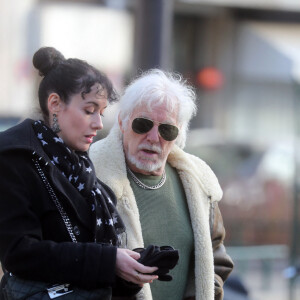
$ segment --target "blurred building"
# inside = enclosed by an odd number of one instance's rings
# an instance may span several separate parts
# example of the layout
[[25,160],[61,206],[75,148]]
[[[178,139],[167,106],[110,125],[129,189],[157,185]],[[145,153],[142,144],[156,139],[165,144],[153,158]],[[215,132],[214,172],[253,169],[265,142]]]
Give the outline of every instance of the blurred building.
[[20,1],[3,0],[1,4],[0,15],[0,57],[1,63],[0,76],[0,124],[6,125],[1,120],[16,120],[35,113],[37,104],[37,86],[39,78],[37,72],[32,65],[32,57],[36,50],[43,46],[53,46],[63,53],[66,58],[77,57],[87,61],[103,71],[110,77],[119,92],[123,87],[124,80],[132,67],[132,60],[134,40],[134,26],[132,14],[120,8],[116,9],[93,1],[40,1],[36,0]]
[[294,127],[294,79],[298,80],[299,70],[299,48],[298,37],[300,33],[300,4],[295,0],[267,0],[261,1],[243,0],[176,0],[172,1],[158,0],[149,1],[141,0],[94,0],[60,1],[43,0],[13,1],[5,0],[1,2],[0,53],[1,64],[0,77],[0,116],[20,116],[32,109],[31,104],[35,94],[35,87],[32,80],[34,72],[31,65],[31,56],[40,46],[49,45],[59,48],[67,57],[75,56],[88,60],[109,74],[121,91],[129,76],[137,74],[138,70],[150,67],[159,67],[180,72],[197,87],[199,95],[199,116],[192,122],[192,127],[217,128],[230,138],[236,140],[252,141],[263,146],[279,139],[289,140],[293,137]]

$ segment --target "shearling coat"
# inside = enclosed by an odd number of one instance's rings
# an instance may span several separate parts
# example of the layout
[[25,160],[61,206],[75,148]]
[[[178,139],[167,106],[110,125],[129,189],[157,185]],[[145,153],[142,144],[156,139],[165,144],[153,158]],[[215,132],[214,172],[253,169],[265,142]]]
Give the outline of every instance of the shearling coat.
[[[222,191],[215,175],[206,163],[200,159],[192,155],[188,154],[175,145],[168,157],[168,161],[172,167],[176,168],[182,181],[186,196],[194,235],[195,253],[195,278],[190,281],[191,288],[188,289],[186,296],[195,296],[195,300],[205,300],[222,299],[222,291],[223,281],[227,278],[233,267],[233,263],[226,253],[223,244],[225,233],[221,217],[217,208],[217,204],[222,196]],[[126,226],[128,244],[128,248],[131,249],[144,246],[141,225],[139,218],[139,213],[135,197],[126,174],[126,166],[122,143],[122,138],[120,130],[116,124],[106,138],[93,144],[90,149],[90,156],[94,164],[98,178],[110,186],[115,193],[117,198],[117,208]],[[149,284],[145,284],[143,289],[138,295],[138,299],[151,300],[152,296]],[[214,297],[214,283],[215,279],[219,296]],[[210,216],[211,212],[217,216],[210,222]],[[218,253],[214,263],[214,252]],[[211,231],[218,228],[218,233]]]

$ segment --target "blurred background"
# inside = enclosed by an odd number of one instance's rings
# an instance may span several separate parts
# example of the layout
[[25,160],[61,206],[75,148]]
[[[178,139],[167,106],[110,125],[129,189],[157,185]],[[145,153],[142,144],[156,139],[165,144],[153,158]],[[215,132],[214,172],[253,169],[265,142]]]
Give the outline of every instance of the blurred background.
[[[198,115],[193,119],[186,150],[205,160],[212,168],[218,177],[225,194],[220,205],[227,233],[226,246],[235,263],[235,270],[226,284],[225,300],[293,300],[300,299],[300,243],[299,234],[300,210],[299,199],[300,183],[299,179],[300,97],[300,2],[296,0],[92,0],[57,1],[36,0],[0,0],[0,132],[36,112],[38,77],[30,62],[34,53],[40,46],[54,46],[67,57],[76,57],[86,60],[108,74],[120,94],[129,81],[142,71],[156,67],[181,73],[189,83],[195,86],[198,96]],[[97,138],[105,136],[114,122],[117,103],[105,113],[104,129]]]

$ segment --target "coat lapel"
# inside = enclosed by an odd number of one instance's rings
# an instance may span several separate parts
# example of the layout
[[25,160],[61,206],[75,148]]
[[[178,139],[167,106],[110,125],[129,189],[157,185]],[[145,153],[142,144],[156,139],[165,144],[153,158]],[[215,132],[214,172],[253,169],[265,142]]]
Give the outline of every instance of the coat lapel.
[[[194,234],[195,246],[195,274],[196,296],[196,300],[203,300],[214,299],[214,280],[213,257],[209,226],[209,209],[210,201],[219,201],[222,196],[222,191],[215,175],[206,163],[200,159],[187,153],[175,145],[168,158],[168,162],[177,170],[182,181],[187,198],[190,215]],[[115,125],[108,136],[104,139],[92,145],[90,151],[90,156],[95,166],[97,176],[104,182],[112,188],[116,195],[118,200],[117,208],[124,222],[129,233],[128,240],[128,248],[143,247],[143,240],[139,214],[134,195],[126,175],[126,165],[123,150],[121,134],[117,125]],[[152,299],[150,287],[146,284],[142,291],[138,296],[138,299]],[[117,158],[112,161],[112,157]]]
[[[116,195],[118,200],[117,205],[117,209],[126,227],[126,231],[131,233],[128,236],[128,248],[131,249],[144,246],[139,213],[133,192],[130,186],[130,182],[127,178],[125,159],[123,149],[121,134],[117,124],[111,129],[110,134],[104,139],[97,142],[91,146],[89,153],[90,157],[94,164],[96,172],[98,178],[110,187]],[[110,153],[109,158],[107,157],[107,153]],[[118,159],[110,159],[114,157]]]
[[212,182],[209,185],[205,184],[205,180],[203,180],[203,174],[210,176],[210,171],[204,169],[206,164],[201,168],[202,161],[200,159],[196,165],[192,156],[182,151],[181,149],[174,147],[174,149],[170,155],[168,160],[171,165],[177,169],[183,185],[187,199],[194,236],[195,256],[195,283],[197,299],[205,300],[210,299],[214,299],[214,278],[213,257],[212,248],[209,225],[209,208],[211,199],[220,200],[219,198],[221,190],[211,188]]

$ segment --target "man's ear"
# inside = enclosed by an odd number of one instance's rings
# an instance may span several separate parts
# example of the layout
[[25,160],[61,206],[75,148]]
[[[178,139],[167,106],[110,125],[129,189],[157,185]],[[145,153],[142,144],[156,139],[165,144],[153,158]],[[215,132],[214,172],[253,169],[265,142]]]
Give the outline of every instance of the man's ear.
[[57,93],[51,93],[48,98],[48,108],[49,114],[53,114],[59,112],[61,108],[62,101],[60,97]]

